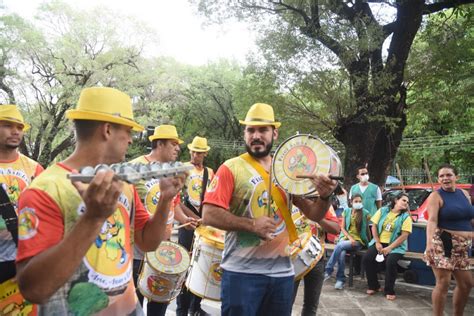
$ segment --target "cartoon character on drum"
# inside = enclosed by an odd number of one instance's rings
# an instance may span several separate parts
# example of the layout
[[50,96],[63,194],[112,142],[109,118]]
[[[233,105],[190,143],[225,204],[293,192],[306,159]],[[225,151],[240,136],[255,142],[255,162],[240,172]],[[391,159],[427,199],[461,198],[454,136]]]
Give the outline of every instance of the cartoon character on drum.
[[185,248],[178,244],[168,241],[163,241],[155,252],[146,252],[144,263],[138,279],[138,288],[144,297],[147,297],[149,301],[164,303],[170,302],[180,293],[190,262],[189,254]]
[[220,284],[222,277],[222,269],[220,266],[220,261],[217,261],[212,264],[210,268],[210,272],[211,280],[216,284],[220,286]]
[[195,231],[195,237],[193,247],[193,251],[190,270],[186,280],[186,286],[191,292],[200,297],[218,301],[220,300],[220,295],[222,274],[222,270],[220,266],[222,258],[222,254],[224,247],[225,232],[210,226],[206,226],[200,225]]
[[160,277],[153,275],[151,275],[147,280],[148,289],[149,289],[152,294],[156,296],[163,297],[167,296],[169,293],[171,288],[171,284],[170,280]]
[[308,156],[306,156],[303,152],[301,148],[296,148],[296,152],[294,156],[290,156],[289,161],[288,170],[294,173],[304,174],[309,173],[312,171],[312,166],[308,164]]

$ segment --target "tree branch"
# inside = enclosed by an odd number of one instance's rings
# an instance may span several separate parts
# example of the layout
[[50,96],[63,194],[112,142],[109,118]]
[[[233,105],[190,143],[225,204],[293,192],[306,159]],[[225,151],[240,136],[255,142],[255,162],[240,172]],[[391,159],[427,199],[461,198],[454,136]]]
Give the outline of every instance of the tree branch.
[[441,11],[445,9],[453,8],[458,6],[467,4],[474,3],[474,0],[448,0],[446,1],[438,2],[430,4],[425,4],[423,9],[422,12],[423,15],[426,15]]

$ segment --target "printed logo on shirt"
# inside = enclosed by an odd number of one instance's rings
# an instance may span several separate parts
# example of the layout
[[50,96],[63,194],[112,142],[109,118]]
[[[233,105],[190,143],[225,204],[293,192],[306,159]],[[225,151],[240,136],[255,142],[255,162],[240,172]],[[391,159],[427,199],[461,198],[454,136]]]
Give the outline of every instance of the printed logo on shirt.
[[[256,181],[252,182],[255,187],[252,196],[250,200],[250,211],[252,218],[257,218],[263,216],[268,216],[272,217],[277,224],[276,230],[274,234],[277,235],[281,233],[285,228],[285,224],[283,218],[274,201],[270,199],[266,186],[261,177],[259,182]],[[271,205],[268,204],[271,203]]]
[[187,193],[189,198],[190,203],[194,205],[195,206],[199,206],[200,204],[200,198],[202,191],[202,176],[199,174],[195,174],[189,176]]
[[160,198],[160,193],[159,180],[157,179],[152,179],[144,184],[147,192],[145,197],[144,202],[146,208],[149,213],[154,214]]
[[207,192],[213,192],[217,189],[219,182],[219,176],[215,175],[213,179],[209,185],[208,189],[207,187]]
[[124,193],[119,197],[117,209],[103,224],[98,235],[83,260],[89,271],[88,276],[89,282],[93,283],[105,290],[110,289],[116,290],[121,287],[124,290],[130,279],[132,271],[131,267],[132,251],[130,242],[130,231],[129,216],[130,204]]
[[16,203],[18,200],[20,193],[27,187],[30,182],[30,180],[26,174],[21,170],[17,170],[10,168],[4,169],[0,168],[0,182],[3,188],[7,194],[10,200],[16,208]]
[[36,214],[34,209],[26,207],[19,211],[18,220],[18,238],[21,240],[25,240],[29,239],[33,237],[37,234],[37,230],[39,225],[39,220]]

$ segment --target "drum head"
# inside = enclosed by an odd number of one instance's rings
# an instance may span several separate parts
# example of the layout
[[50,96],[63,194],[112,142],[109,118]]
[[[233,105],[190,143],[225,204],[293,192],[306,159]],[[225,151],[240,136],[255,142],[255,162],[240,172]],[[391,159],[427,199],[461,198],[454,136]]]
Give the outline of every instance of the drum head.
[[339,157],[334,151],[317,137],[307,134],[300,134],[289,138],[282,143],[277,149],[275,153],[272,166],[273,175],[278,185],[290,194],[301,195],[315,194],[316,190],[310,179],[306,179],[296,178],[300,175],[312,175],[316,173],[329,173],[335,176],[340,176],[342,169]]
[[196,236],[200,236],[202,237],[204,242],[210,245],[219,249],[224,249],[225,235],[225,231],[209,226],[200,225],[200,226],[196,228],[195,233]]
[[190,258],[188,253],[186,249],[180,245],[176,243],[168,241],[163,241],[160,245],[156,251],[148,252],[146,254],[146,258],[147,262],[154,270],[168,274],[178,274],[182,273],[188,269],[190,262]]

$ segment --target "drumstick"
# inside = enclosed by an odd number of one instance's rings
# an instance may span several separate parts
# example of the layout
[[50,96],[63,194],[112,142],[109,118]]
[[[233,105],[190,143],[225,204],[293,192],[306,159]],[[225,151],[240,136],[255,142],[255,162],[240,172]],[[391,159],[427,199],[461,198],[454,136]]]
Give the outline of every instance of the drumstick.
[[272,176],[273,162],[274,164],[273,159],[270,166],[269,175],[268,193],[268,195],[267,216],[271,216],[271,211],[272,197],[271,193],[272,189]]
[[[193,222],[189,222],[178,226],[173,229],[176,230],[177,230],[184,227],[191,225]],[[199,224],[202,220],[203,219],[198,219],[197,221]]]
[[[306,179],[310,179],[314,177],[314,175],[297,175],[296,178]],[[329,175],[329,178],[332,180],[336,180],[343,181],[344,179],[344,178],[339,176],[335,176]]]
[[302,215],[298,217],[298,218],[294,220],[295,223],[304,217],[306,216],[303,214]]

